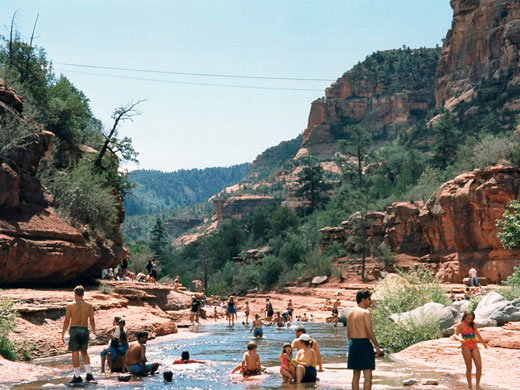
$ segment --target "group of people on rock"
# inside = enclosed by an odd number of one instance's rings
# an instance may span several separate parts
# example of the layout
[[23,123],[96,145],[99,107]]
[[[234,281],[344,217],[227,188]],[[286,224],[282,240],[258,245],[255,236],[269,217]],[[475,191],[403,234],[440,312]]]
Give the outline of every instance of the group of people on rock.
[[115,270],[112,268],[103,269],[101,272],[101,280],[131,281],[142,282],[157,283],[158,269],[158,263],[156,259],[149,260],[145,268],[136,274],[132,272],[128,269],[128,257],[123,258],[119,267]]

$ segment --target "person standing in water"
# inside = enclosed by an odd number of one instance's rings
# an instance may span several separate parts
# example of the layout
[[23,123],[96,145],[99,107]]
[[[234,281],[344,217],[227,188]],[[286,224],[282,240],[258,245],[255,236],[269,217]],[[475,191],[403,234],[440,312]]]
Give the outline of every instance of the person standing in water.
[[475,317],[474,311],[466,310],[463,315],[461,323],[457,327],[455,333],[452,337],[456,340],[461,342],[461,348],[466,367],[466,375],[469,389],[472,389],[472,361],[474,361],[476,369],[476,389],[480,390],[480,383],[482,372],[482,364],[480,352],[477,343],[479,342],[483,344],[486,349],[488,347],[486,342],[482,338],[474,323]]
[[266,305],[265,310],[266,320],[270,322],[271,322],[274,312],[274,311],[270,298],[266,298]]
[[88,347],[89,337],[88,323],[90,323],[93,335],[95,335],[95,331],[94,310],[92,305],[84,301],[84,290],[83,286],[79,285],[74,288],[74,293],[75,303],[67,305],[66,309],[65,318],[62,331],[62,340],[65,344],[65,334],[70,324],[69,336],[70,334],[69,345],[69,349],[72,354],[72,363],[74,372],[74,376],[70,383],[81,383],[79,354],[81,354],[85,368],[87,381],[94,381],[90,364],[90,358],[87,351]]
[[236,310],[234,297],[232,296],[230,296],[227,303],[227,313],[229,326],[234,326]]
[[262,325],[266,325],[267,326],[272,325],[269,323],[267,324],[263,322],[263,321],[258,314],[255,314],[255,318],[252,322],[252,325],[250,329],[249,333],[254,330],[254,337],[259,338],[263,337],[263,332]]
[[[364,289],[357,292],[356,297],[357,307],[352,308],[347,315],[347,337],[349,341],[347,368],[354,370],[352,381],[352,390],[359,390],[359,384],[362,370],[364,377],[364,383],[363,390],[372,390],[372,371],[375,370],[375,356],[380,355],[380,349],[372,328],[371,313],[367,310],[371,303],[371,291]],[[376,349],[375,355],[372,342]]]
[[250,311],[249,302],[246,302],[245,313],[246,320],[245,322],[248,326],[249,322],[249,320],[248,322]]

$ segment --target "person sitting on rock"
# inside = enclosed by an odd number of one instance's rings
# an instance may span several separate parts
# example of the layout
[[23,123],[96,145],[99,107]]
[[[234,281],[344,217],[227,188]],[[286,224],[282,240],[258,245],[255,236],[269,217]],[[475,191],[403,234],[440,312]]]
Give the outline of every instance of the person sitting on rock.
[[183,351],[181,354],[181,359],[174,360],[172,364],[176,365],[177,364],[186,364],[195,363],[203,364],[207,363],[203,361],[199,361],[192,359],[190,359],[190,356],[189,351]]
[[141,271],[143,272],[139,272],[136,276],[136,281],[139,282],[148,282],[150,277],[149,275],[144,272],[146,271]]
[[145,345],[148,339],[148,333],[144,331],[141,331],[136,333],[137,342],[131,344],[127,352],[125,366],[127,371],[137,376],[146,376],[149,374],[154,374],[157,370],[159,366],[159,363],[147,363],[146,352],[146,347]]
[[470,286],[474,286],[478,287],[479,285],[478,277],[477,276],[477,271],[473,266],[469,271],[470,282]]
[[124,365],[122,359],[119,364],[116,364],[116,360],[124,358],[128,349],[128,343],[125,326],[126,324],[125,320],[115,316],[114,321],[114,327],[108,331],[110,339],[108,347],[101,352],[101,372],[105,373],[105,361],[108,355],[108,365],[111,372],[115,372],[124,371]]

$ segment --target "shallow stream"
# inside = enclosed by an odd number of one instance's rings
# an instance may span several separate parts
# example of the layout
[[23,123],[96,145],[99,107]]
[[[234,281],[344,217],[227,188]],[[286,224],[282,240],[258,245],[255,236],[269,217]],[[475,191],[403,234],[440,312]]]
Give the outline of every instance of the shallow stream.
[[[178,359],[183,350],[189,350],[192,359],[206,361],[208,364],[171,365],[175,381],[166,384],[162,378],[162,374],[143,378],[138,382],[126,383],[114,381],[115,375],[109,376],[113,381],[108,381],[95,372],[100,368],[94,367],[94,374],[98,382],[97,386],[92,385],[88,388],[147,389],[187,389],[191,390],[204,389],[222,390],[245,389],[258,390],[282,388],[278,357],[284,342],[291,342],[294,338],[294,328],[264,328],[264,338],[256,340],[262,365],[268,368],[268,374],[263,381],[244,382],[229,375],[232,368],[239,364],[248,342],[254,339],[244,326],[237,324],[234,328],[225,325],[201,326],[191,331],[199,333],[201,337],[153,342],[147,345],[147,356],[149,362],[157,361],[169,366],[173,360]],[[335,370],[330,375],[321,374],[322,379],[318,385],[313,384],[282,386],[287,389],[350,389],[351,374],[346,370],[346,355],[347,349],[346,330],[343,326],[335,328],[328,324],[309,323],[305,325],[309,334],[318,341],[325,368]],[[386,389],[403,389],[403,380],[414,378],[418,379],[431,378],[439,380],[440,384],[437,388],[462,389],[466,388],[459,378],[442,372],[414,367],[406,367],[387,358],[377,358],[373,390]],[[43,381],[13,385],[9,388],[19,390],[64,387],[64,383],[71,379],[72,369],[64,371],[68,378],[53,378]],[[70,356],[41,360],[37,364],[58,367],[70,367]],[[424,385],[419,388],[429,388]],[[158,371],[162,373],[163,367]]]

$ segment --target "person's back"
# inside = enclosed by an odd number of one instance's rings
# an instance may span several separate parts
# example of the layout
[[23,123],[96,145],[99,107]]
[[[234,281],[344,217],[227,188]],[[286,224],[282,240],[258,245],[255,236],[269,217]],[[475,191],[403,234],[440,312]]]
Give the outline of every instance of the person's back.
[[358,307],[354,307],[347,313],[347,325],[349,332],[349,337],[357,339],[368,338],[368,333],[366,323],[367,319],[368,321],[369,311]]
[[92,305],[82,300],[69,305],[70,308],[71,318],[70,326],[75,326],[88,327],[88,320],[93,310]]
[[138,343],[139,342],[135,342],[131,344],[130,343],[128,350],[126,354],[126,365],[129,366],[133,365],[138,364],[143,360],[141,359],[145,359],[145,346]]
[[255,342],[250,342],[247,346],[248,351],[244,353],[242,363],[243,376],[247,376],[256,375],[260,375],[261,371],[260,356],[256,353],[257,347]]

